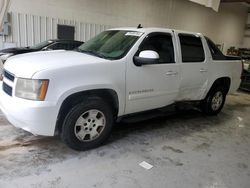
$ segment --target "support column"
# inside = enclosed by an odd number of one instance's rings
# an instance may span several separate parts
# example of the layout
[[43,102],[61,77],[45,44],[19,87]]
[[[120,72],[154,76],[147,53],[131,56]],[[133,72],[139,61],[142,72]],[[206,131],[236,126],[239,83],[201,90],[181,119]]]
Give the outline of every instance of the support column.
[[[10,4],[10,0],[0,0],[0,33],[3,32],[3,25],[4,17],[8,10]],[[0,36],[0,49],[4,48],[3,47],[3,41],[4,37],[2,36]]]

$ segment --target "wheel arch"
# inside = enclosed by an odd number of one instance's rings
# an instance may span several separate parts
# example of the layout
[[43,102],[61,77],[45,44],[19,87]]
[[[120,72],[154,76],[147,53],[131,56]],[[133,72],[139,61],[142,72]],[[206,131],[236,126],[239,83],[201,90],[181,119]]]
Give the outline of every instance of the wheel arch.
[[58,113],[55,131],[61,131],[62,125],[65,118],[70,109],[75,105],[83,101],[87,98],[85,97],[99,97],[101,98],[112,107],[114,113],[114,117],[116,117],[118,115],[119,111],[119,100],[118,95],[116,91],[112,89],[93,89],[89,90],[81,91],[71,94],[64,99],[60,106],[59,112]]
[[207,93],[206,96],[211,92],[209,91],[212,91],[215,87],[222,86],[224,87],[226,95],[228,92],[229,92],[231,84],[231,78],[229,77],[219,77],[221,78],[217,78],[213,83]]

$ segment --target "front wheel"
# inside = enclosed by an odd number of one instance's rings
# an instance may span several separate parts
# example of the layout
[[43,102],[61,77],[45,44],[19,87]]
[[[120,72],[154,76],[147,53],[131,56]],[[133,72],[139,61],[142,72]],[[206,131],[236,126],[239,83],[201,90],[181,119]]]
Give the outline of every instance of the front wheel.
[[70,110],[64,121],[61,135],[62,139],[70,148],[81,151],[93,148],[100,146],[103,142],[107,140],[111,133],[113,122],[113,115],[112,110],[108,104],[100,98],[88,98],[83,102],[77,105]]
[[226,93],[224,88],[222,87],[216,87],[210,91],[207,96],[202,102],[201,100],[201,108],[202,112],[203,112],[208,115],[216,115],[220,112],[224,105],[226,97]]

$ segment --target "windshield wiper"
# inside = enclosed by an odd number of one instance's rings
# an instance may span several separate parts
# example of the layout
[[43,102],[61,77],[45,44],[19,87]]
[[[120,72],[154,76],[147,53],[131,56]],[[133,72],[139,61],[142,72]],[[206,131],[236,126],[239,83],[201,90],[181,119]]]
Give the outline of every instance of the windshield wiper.
[[102,58],[107,59],[105,58],[107,57],[102,54],[89,50],[82,50],[78,48],[77,51],[92,55]]

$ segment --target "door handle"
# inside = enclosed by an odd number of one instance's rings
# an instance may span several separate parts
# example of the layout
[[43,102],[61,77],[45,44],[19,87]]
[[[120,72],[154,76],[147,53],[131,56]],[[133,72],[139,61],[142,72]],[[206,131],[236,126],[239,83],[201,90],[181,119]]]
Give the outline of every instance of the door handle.
[[174,76],[178,74],[178,72],[173,71],[169,71],[165,74],[168,76],[170,76],[174,75]]
[[200,72],[207,72],[207,70],[202,68],[201,70],[200,68]]

